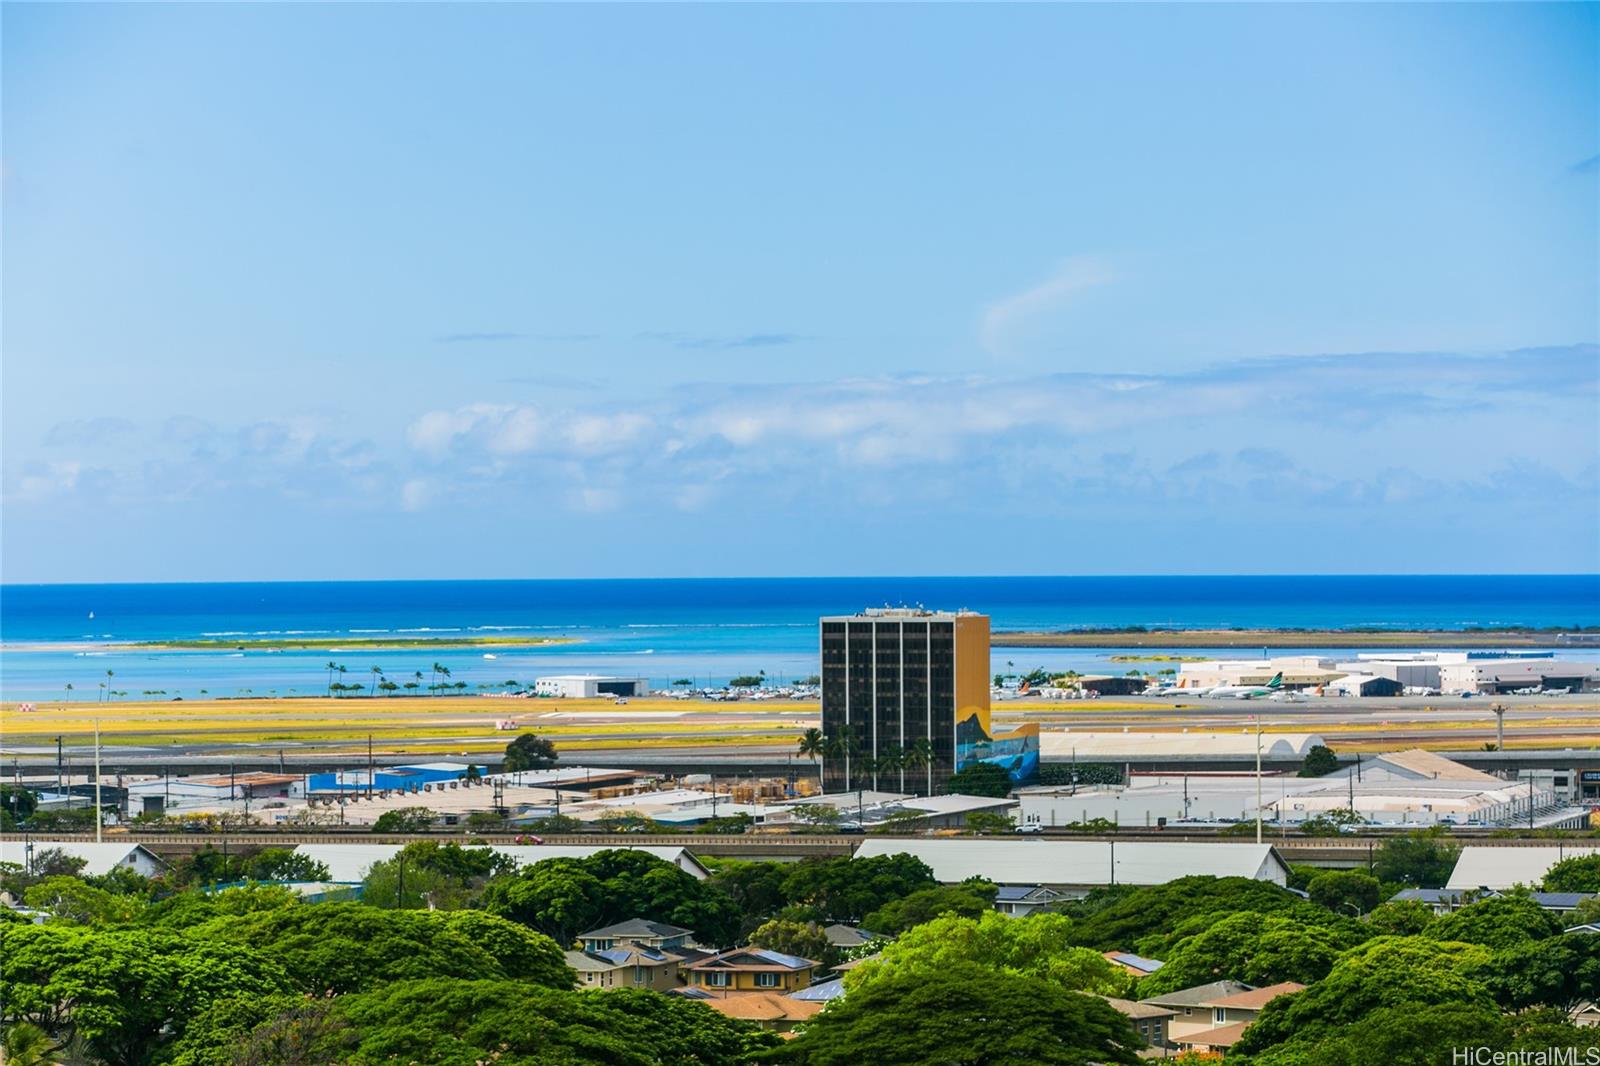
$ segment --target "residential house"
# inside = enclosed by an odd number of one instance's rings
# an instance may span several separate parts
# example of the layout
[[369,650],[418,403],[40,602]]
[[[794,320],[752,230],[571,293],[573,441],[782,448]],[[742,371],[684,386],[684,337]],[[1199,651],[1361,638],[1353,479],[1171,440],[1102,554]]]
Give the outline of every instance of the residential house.
[[579,987],[597,989],[623,987],[644,988],[667,993],[679,985],[679,959],[653,948],[634,946],[601,950],[565,951],[566,962],[577,972]]
[[781,1033],[788,1033],[798,1025],[819,1013],[826,1005],[825,1001],[805,1000],[773,991],[749,991],[730,994],[711,992],[701,1000],[709,1007],[731,1018],[752,1022],[764,1028]]
[[767,949],[746,947],[726,951],[684,968],[690,987],[715,991],[766,991],[791,992],[810,986],[817,962]]
[[1151,1048],[1167,1048],[1170,1039],[1169,1025],[1177,1012],[1169,1008],[1112,997],[1102,997],[1116,1009],[1128,1017],[1141,1037]]
[[1214,1028],[1213,1009],[1207,1005],[1214,1001],[1253,990],[1255,986],[1226,979],[1145,998],[1140,1003],[1173,1010],[1174,1015],[1169,1024],[1170,1039],[1175,1043],[1193,1033]]
[[850,950],[884,938],[879,935],[855,926],[839,923],[834,923],[823,927],[822,931],[831,946],[841,950]]
[[1160,969],[1165,964],[1159,960],[1145,958],[1131,953],[1114,951],[1103,952],[1105,958],[1135,977],[1146,977]]
[[[1445,914],[1477,901],[1497,897],[1506,894],[1491,888],[1473,889],[1405,889],[1395,894],[1389,902],[1415,900],[1423,903],[1439,914]],[[1567,892],[1531,892],[1528,897],[1545,910],[1561,915],[1569,914],[1582,902],[1593,897],[1595,893]]]
[[1279,996],[1293,994],[1303,990],[1305,986],[1295,982],[1283,982],[1277,984],[1208,999],[1196,1005],[1211,1012],[1211,1028],[1198,1030],[1174,1037],[1173,1041],[1180,1050],[1224,1055],[1238,1041],[1268,1003]]
[[690,930],[663,923],[636,918],[580,934],[578,938],[585,951],[604,951],[626,945],[634,945],[664,951],[672,951],[690,944],[694,933]]
[[1064,897],[1063,893],[1044,886],[1006,885],[998,889],[993,906],[996,911],[1014,917],[1022,917],[1049,907]]

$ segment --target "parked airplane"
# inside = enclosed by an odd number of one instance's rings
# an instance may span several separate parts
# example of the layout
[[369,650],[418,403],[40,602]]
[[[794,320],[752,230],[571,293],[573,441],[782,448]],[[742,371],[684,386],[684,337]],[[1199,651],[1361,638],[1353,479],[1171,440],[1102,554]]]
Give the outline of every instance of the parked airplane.
[[1225,698],[1248,699],[1271,696],[1282,690],[1282,672],[1276,674],[1263,686],[1220,686],[1207,690],[1204,694],[1206,698]]

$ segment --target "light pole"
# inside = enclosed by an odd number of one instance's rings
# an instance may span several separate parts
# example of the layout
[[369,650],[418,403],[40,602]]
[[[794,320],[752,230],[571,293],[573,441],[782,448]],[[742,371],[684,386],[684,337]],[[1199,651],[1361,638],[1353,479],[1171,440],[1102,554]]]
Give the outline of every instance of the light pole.
[[1259,846],[1263,841],[1262,804],[1262,745],[1260,717],[1258,713],[1255,717],[1256,731],[1256,792],[1257,804],[1255,841]]

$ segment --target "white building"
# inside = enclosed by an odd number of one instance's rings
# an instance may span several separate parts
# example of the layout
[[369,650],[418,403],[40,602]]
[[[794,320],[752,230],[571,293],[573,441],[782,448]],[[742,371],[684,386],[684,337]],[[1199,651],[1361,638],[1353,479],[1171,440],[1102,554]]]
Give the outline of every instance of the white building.
[[1236,876],[1287,884],[1288,867],[1271,845],[1248,843],[1135,842],[1006,838],[890,840],[869,837],[857,848],[854,859],[907,853],[925,862],[940,882],[952,884],[980,876],[1002,885],[1044,885],[1070,895],[1082,895],[1094,888],[1113,884],[1158,885],[1189,875]]
[[[1253,758],[1257,749],[1257,737],[1253,728],[1245,727],[1238,731],[1111,732],[1079,731],[1070,729],[1042,730],[1040,736],[1041,759],[1050,762],[1080,761],[1115,763],[1173,756],[1204,758]],[[1262,755],[1267,760],[1303,759],[1312,748],[1326,743],[1320,735],[1309,733],[1274,733],[1262,733],[1260,740]]]
[[1556,660],[1545,656],[1513,659],[1474,660],[1440,665],[1440,688],[1446,692],[1506,693],[1524,688],[1567,688],[1582,690],[1600,683],[1600,665]]
[[127,842],[92,843],[31,838],[25,841],[16,840],[0,841],[0,862],[14,863],[27,869],[45,851],[59,851],[72,858],[85,860],[80,873],[90,876],[101,876],[118,867],[127,868],[143,876],[152,877],[162,873],[166,865],[143,845]]
[[1470,846],[1462,848],[1455,867],[1445,886],[1448,890],[1472,890],[1482,888],[1505,890],[1521,885],[1537,888],[1551,867],[1562,860],[1600,853],[1600,845],[1562,845],[1544,846]]
[[586,674],[582,675],[555,675],[536,678],[533,690],[537,696],[571,698],[630,697],[643,696],[648,693],[648,679],[639,677],[625,677]]
[[1275,675],[1282,674],[1282,686],[1291,689],[1316,688],[1342,675],[1329,660],[1312,655],[1294,655],[1250,660],[1212,660],[1180,663],[1175,686],[1181,689],[1227,686],[1266,685]]
[[[1370,824],[1389,826],[1527,826],[1531,803],[1536,826],[1547,827],[1582,822],[1585,812],[1567,806],[1554,790],[1507,780],[1467,767],[1434,753],[1415,749],[1362,759],[1359,767],[1349,765],[1321,778],[1305,778],[1283,773],[1262,774],[1259,792],[1263,820],[1294,826],[1335,810],[1352,809]],[[1121,826],[1140,827],[1189,823],[1212,824],[1255,820],[1259,787],[1254,772],[1132,773],[1128,785],[1109,787],[1042,786],[1018,791],[1022,823],[1053,827],[1103,819]]]

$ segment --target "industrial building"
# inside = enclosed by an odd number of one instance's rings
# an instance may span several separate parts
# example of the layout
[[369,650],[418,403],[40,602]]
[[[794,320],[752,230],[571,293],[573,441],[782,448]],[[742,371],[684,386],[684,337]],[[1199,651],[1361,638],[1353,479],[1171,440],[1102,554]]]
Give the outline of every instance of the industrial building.
[[1600,854],[1600,845],[1557,844],[1546,846],[1469,846],[1462,848],[1454,868],[1445,885],[1445,889],[1468,891],[1480,889],[1507,890],[1520,885],[1538,889],[1551,867],[1566,859]]
[[542,697],[571,698],[640,697],[647,695],[649,690],[648,679],[640,677],[623,677],[587,674],[579,675],[555,675],[536,678],[534,685],[534,695]]
[[1600,684],[1600,664],[1556,660],[1553,652],[1477,651],[1363,653],[1346,662],[1300,654],[1252,660],[1213,660],[1181,663],[1174,687],[1179,690],[1229,686],[1265,685],[1274,675],[1282,674],[1282,688],[1338,695],[1381,696],[1403,694],[1407,689],[1445,692],[1504,693],[1526,688],[1580,690]]
[[[841,740],[845,749],[823,761],[824,791],[841,792],[869,785],[928,795],[938,793],[957,770],[982,760],[1002,763],[1019,783],[1036,776],[1038,755],[1036,726],[1000,738],[992,735],[990,713],[990,622],[987,616],[968,611],[950,612],[884,608],[849,616],[823,617],[820,622],[822,733]],[[926,758],[885,771],[873,765],[890,751],[919,752]]]
[[[1018,791],[1021,823],[1048,827],[1087,823],[1099,819],[1122,826],[1149,827],[1189,824],[1215,825],[1256,820],[1259,801],[1262,820],[1276,826],[1292,827],[1336,810],[1353,810],[1371,825],[1395,827],[1445,825],[1488,827],[1560,827],[1581,825],[1588,815],[1549,788],[1498,778],[1421,749],[1375,756],[1318,778],[1301,778],[1291,773],[1215,772],[1132,773],[1125,785],[1110,787],[1041,786]],[[1203,743],[1204,734],[1180,735]]]
[[939,882],[953,884],[978,876],[1004,886],[1045,886],[1076,898],[1095,888],[1113,885],[1159,885],[1186,876],[1244,877],[1286,885],[1288,876],[1287,864],[1270,845],[1247,843],[1134,842],[1006,838],[891,840],[868,837],[855,852],[854,859],[905,853],[926,862]]
[[41,839],[0,841],[0,862],[15,864],[25,870],[31,870],[35,860],[45,851],[54,851],[84,862],[80,873],[85,876],[102,876],[117,868],[125,868],[146,877],[155,877],[165,871],[165,864],[153,853],[140,844],[127,842],[106,842],[98,843]]

